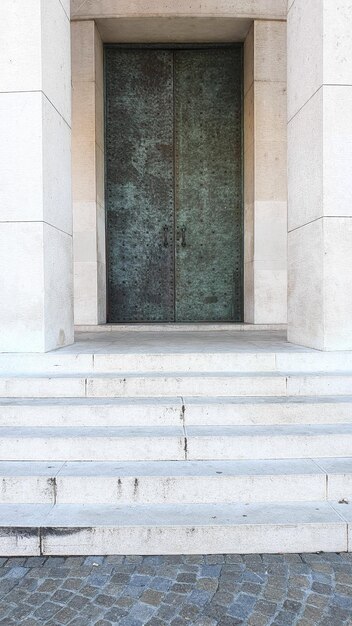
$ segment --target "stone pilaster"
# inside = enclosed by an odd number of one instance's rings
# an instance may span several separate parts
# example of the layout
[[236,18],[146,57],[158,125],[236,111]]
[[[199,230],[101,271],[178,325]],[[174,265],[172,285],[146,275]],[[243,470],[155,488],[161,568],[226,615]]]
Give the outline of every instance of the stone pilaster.
[[264,20],[254,22],[245,42],[244,57],[244,248],[245,321],[249,323],[287,323],[287,223],[286,144],[286,26],[285,22]]
[[347,0],[290,0],[288,15],[288,253],[289,275],[288,306],[288,337],[291,342],[323,350],[352,349],[352,179],[351,174],[352,152],[352,49],[351,40],[352,20],[351,3]]
[[13,352],[41,352],[72,343],[73,338],[72,216],[71,195],[71,156],[70,151],[71,129],[70,35],[69,0],[1,0],[0,69],[0,263],[0,351]]
[[73,157],[72,162],[73,184],[74,264],[74,311],[76,324],[100,324],[106,322],[105,214],[104,205],[104,166],[103,75],[103,45],[94,20],[72,22],[72,92],[73,96],[72,117],[72,147]]

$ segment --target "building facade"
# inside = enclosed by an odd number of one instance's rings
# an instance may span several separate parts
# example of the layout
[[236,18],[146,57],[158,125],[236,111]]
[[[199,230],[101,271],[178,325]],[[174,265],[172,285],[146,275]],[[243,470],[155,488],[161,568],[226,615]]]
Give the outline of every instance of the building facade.
[[0,71],[0,555],[217,553],[351,551],[352,491],[352,141],[352,6],[348,0],[1,0]]
[[[286,324],[291,342],[323,350],[352,349],[352,230],[350,166],[351,159],[352,61],[349,35],[352,18],[348,0],[205,0],[200,3],[167,1],[63,0],[5,0],[2,5],[1,70],[1,255],[0,350],[4,352],[43,352],[73,343],[74,324],[93,327],[114,320],[107,265],[115,255],[117,243],[106,235],[107,191],[112,174],[107,166],[106,129],[107,95],[112,80],[104,72],[104,45],[118,56],[132,44],[142,60],[159,44],[159,50],[209,49],[210,58],[229,43],[243,49],[243,74],[233,92],[241,95],[242,167],[234,194],[241,194],[243,237],[236,259],[230,255],[228,265],[236,262],[241,276],[237,289],[241,312],[233,317],[210,312],[204,321],[228,320],[253,324]],[[221,136],[216,147],[206,136],[201,150],[214,154],[214,172],[221,170]],[[200,278],[185,259],[172,283],[193,272],[191,293]],[[126,120],[125,139],[116,148],[123,152],[134,133]],[[213,234],[205,227],[198,231],[198,243],[205,246]],[[133,268],[138,293],[138,276],[148,269],[137,262]],[[164,113],[167,108],[161,84],[157,108]],[[215,255],[211,261],[226,273],[226,260]],[[129,257],[124,271],[117,257],[115,274],[129,273]],[[224,241],[215,234],[213,246],[221,250]],[[204,183],[217,185],[217,173]],[[189,156],[185,153],[177,160],[181,167]],[[162,275],[168,262],[161,259]],[[125,290],[131,298],[132,282]],[[179,289],[185,293],[187,279]],[[154,320],[165,320],[158,312]],[[199,217],[194,216],[194,231]]]

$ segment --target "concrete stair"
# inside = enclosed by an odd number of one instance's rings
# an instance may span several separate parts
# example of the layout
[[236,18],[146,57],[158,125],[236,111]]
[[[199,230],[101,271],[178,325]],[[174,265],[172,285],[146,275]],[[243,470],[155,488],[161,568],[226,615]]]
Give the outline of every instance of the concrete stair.
[[350,353],[286,352],[189,352],[156,353],[146,350],[137,352],[68,354],[63,351],[46,355],[0,355],[0,555],[119,553],[141,554],[170,553],[341,551],[349,549],[348,530],[352,517],[352,396],[352,357]]
[[0,376],[0,398],[90,398],[173,397],[177,396],[214,397],[249,397],[272,397],[329,395],[349,395],[352,390],[352,372],[329,373],[315,372],[310,373],[254,372],[247,373],[219,372],[208,373],[204,372],[179,373],[146,373],[120,375],[112,374],[82,374],[70,375],[62,373],[46,376],[42,374],[30,375],[17,375],[16,377]]

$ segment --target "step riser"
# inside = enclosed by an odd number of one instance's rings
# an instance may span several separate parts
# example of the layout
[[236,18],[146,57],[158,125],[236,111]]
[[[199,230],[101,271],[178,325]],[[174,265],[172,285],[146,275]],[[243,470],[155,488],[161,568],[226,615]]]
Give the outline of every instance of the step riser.
[[326,499],[326,475],[317,473],[312,475],[233,476],[176,477],[112,477],[107,476],[63,477],[42,477],[34,476],[16,477],[0,476],[0,504],[32,503],[53,504],[113,504],[122,505],[145,504],[179,504],[229,503],[240,502],[247,503],[281,501],[279,502],[300,501],[322,501]]
[[[158,402],[138,405],[110,406],[103,405],[77,406],[70,404],[60,405],[0,405],[0,427],[80,427],[153,426],[174,426],[182,421],[182,402],[180,398],[178,402],[166,404]],[[226,399],[219,403],[203,402],[193,404],[184,398],[186,425],[247,425],[322,424],[349,423],[352,419],[352,402],[331,402],[315,403],[310,401],[297,403],[285,401],[272,403],[268,400],[257,404],[254,400],[249,404],[226,403]]]
[[323,457],[352,457],[352,437],[341,434],[312,435],[312,434],[296,436],[292,435],[260,437],[255,436],[227,437],[187,437],[187,459],[192,460],[233,460],[262,459],[287,459],[300,458],[305,459]]
[[174,426],[182,423],[182,404],[181,399],[174,403],[152,403],[136,405],[112,406],[101,405],[79,406],[72,405],[68,399],[67,404],[43,406],[33,405],[0,405],[0,427],[88,427],[93,427],[142,426]]
[[194,526],[195,525],[174,526],[143,526],[91,527],[87,528],[73,527],[58,528],[54,527],[43,528],[35,527],[26,529],[0,528],[0,556],[34,555],[76,555],[125,554],[127,549],[129,554],[159,555],[170,554],[204,554],[235,553],[239,554],[268,553],[333,552],[342,552],[347,550],[347,524],[342,523],[281,524],[256,524]]
[[22,439],[10,438],[0,440],[0,460],[27,461],[116,461],[185,460],[185,441],[183,437],[142,437],[122,438],[88,437],[71,436],[63,438],[49,437],[33,438],[27,437]]
[[80,437],[20,438],[3,438],[0,442],[0,459],[7,461],[129,461],[174,460],[232,460],[283,459],[329,457],[352,457],[352,435],[327,433],[326,435],[278,435],[274,437],[255,436],[225,437],[188,436],[187,440],[182,437],[119,437],[117,442],[115,438],[101,437]]
[[[269,398],[266,402],[245,404],[226,404],[226,399],[220,404],[208,404],[200,402],[196,404],[188,403],[186,397],[184,401],[185,407],[184,418],[187,425],[192,426],[202,425],[206,426],[233,425],[233,426],[303,424],[321,424],[350,423],[352,419],[352,403],[344,402],[333,402],[315,403],[308,400],[304,402],[290,402],[286,401],[271,403]],[[0,425],[2,418],[0,414]]]
[[191,375],[183,377],[165,377],[88,378],[22,378],[0,379],[0,397],[11,398],[89,397],[93,398],[154,397],[197,396],[203,397],[260,396],[264,397],[281,396],[347,395],[351,393],[352,387],[352,376],[249,376],[245,377],[237,376],[199,376],[195,377]]
[[153,353],[79,354],[25,354],[21,355],[5,354],[0,355],[0,372],[25,372],[29,374],[55,374],[68,372],[77,373],[85,372],[92,376],[102,373],[174,372],[281,372],[310,372],[314,371],[329,372],[352,372],[352,353],[331,353],[317,352],[313,353],[265,352],[226,352]]

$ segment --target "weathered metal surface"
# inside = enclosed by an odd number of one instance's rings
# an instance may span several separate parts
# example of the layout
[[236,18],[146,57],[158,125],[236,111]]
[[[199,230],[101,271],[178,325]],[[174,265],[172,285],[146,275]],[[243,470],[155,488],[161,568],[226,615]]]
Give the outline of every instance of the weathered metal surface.
[[108,292],[109,322],[174,321],[174,255],[173,234],[174,212],[173,177],[173,57],[170,51],[107,48],[105,52],[106,92],[106,173]]
[[242,75],[241,48],[208,48],[185,50],[132,49],[106,48],[106,87],[107,213],[109,322],[158,321],[242,321],[242,182],[241,107]]
[[242,67],[241,48],[219,48],[215,49],[182,50],[175,53],[175,104],[176,156],[175,161],[176,203],[176,321],[241,321],[242,317],[242,141],[241,137]]

